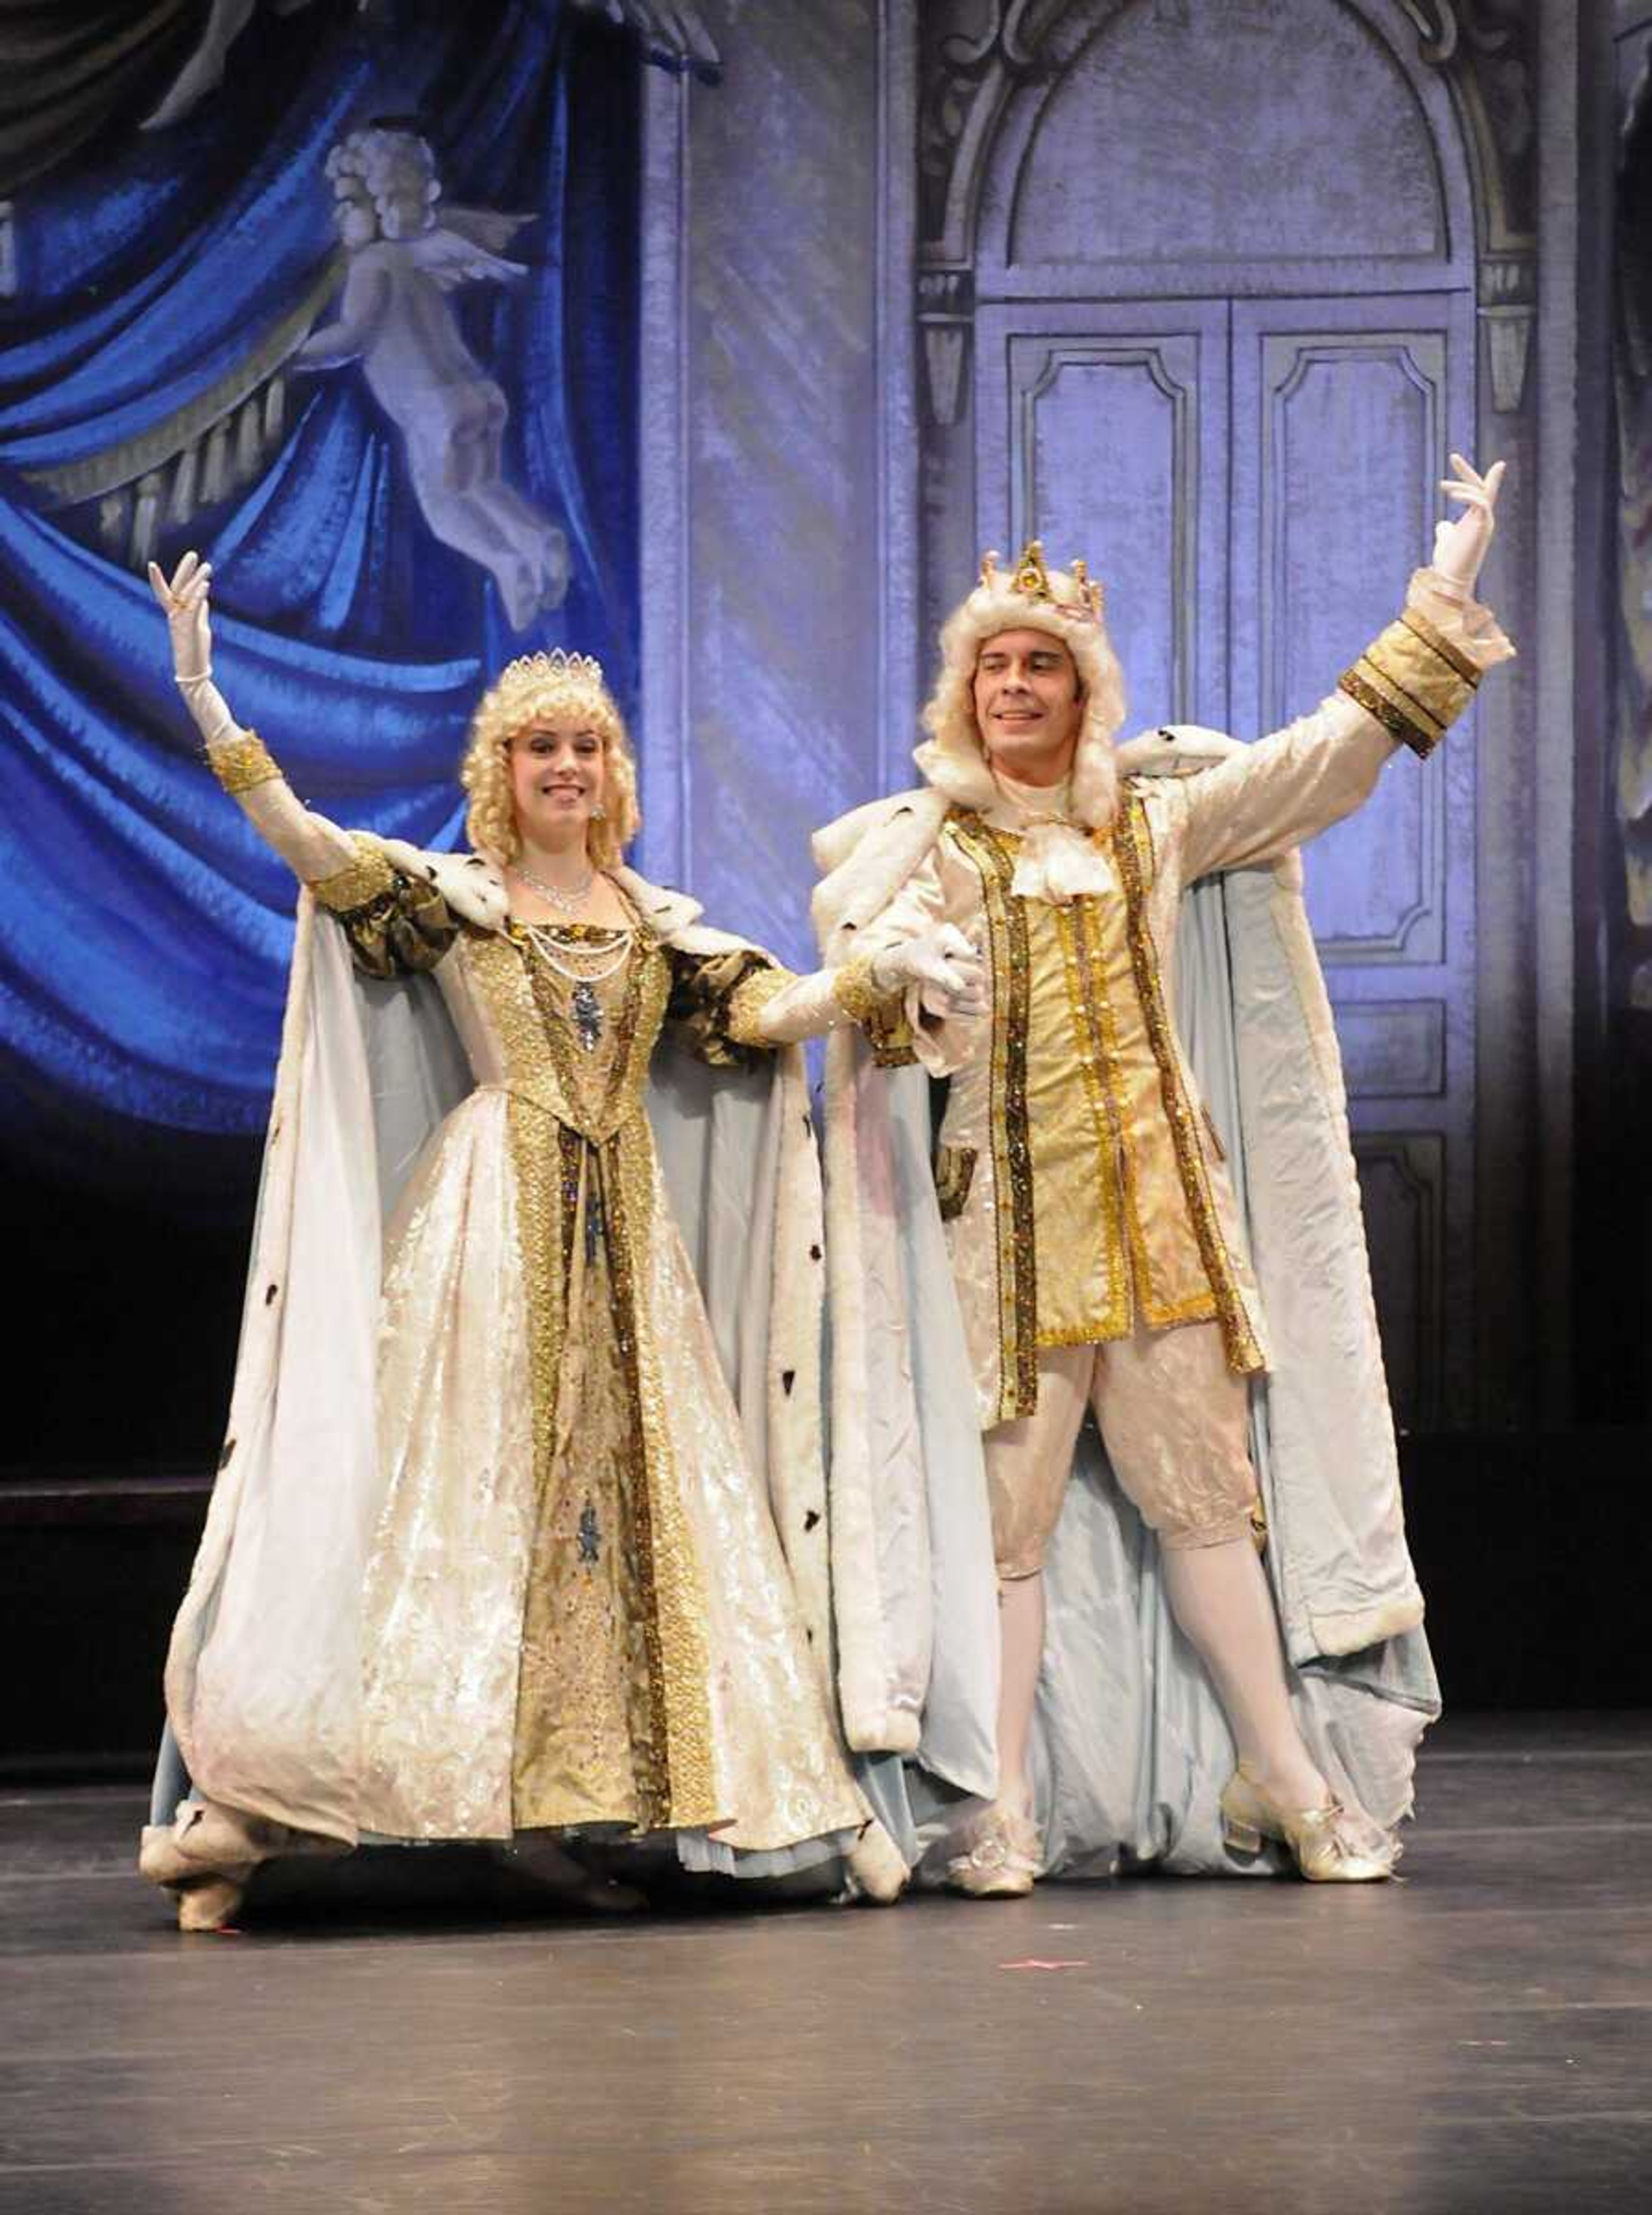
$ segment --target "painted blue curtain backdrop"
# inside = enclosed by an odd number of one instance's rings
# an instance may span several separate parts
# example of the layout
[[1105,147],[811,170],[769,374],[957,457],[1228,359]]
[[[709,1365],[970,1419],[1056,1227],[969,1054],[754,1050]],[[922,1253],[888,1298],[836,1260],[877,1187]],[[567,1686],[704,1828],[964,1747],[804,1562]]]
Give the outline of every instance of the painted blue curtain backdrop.
[[169,130],[110,132],[107,156],[20,190],[13,219],[17,290],[0,316],[0,1049],[35,1118],[57,1108],[211,1134],[257,1130],[272,1077],[294,899],[292,881],[214,784],[172,681],[164,623],[129,554],[104,544],[108,504],[64,502],[112,451],[133,451],[213,393],[327,285],[328,257],[341,262],[327,156],[351,132],[387,117],[429,144],[447,205],[532,218],[484,234],[526,274],[458,283],[445,293],[464,343],[509,404],[500,475],[525,510],[565,532],[572,580],[565,601],[513,624],[494,575],[433,534],[402,433],[353,360],[286,378],[284,412],[254,473],[159,538],[163,563],[196,543],[215,564],[215,672],[239,721],[260,730],[304,799],[340,820],[439,846],[461,835],[456,767],[477,691],[512,654],[561,641],[599,654],[629,707],[636,639],[638,71],[636,50],[603,25],[545,3],[456,10],[428,3],[396,7],[393,42],[372,12],[261,18],[236,46],[222,90]]

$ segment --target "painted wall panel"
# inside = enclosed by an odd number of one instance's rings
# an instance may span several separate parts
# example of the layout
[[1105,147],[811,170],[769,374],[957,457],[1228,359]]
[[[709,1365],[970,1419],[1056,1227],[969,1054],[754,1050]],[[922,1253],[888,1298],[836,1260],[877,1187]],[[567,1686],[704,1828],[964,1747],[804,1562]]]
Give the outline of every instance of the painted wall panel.
[[1225,303],[1041,308],[1029,303],[980,310],[979,530],[982,542],[1016,550],[1027,537],[1041,536],[1053,560],[1082,554],[1106,586],[1108,622],[1126,678],[1127,731],[1171,721],[1225,722],[1227,324]]

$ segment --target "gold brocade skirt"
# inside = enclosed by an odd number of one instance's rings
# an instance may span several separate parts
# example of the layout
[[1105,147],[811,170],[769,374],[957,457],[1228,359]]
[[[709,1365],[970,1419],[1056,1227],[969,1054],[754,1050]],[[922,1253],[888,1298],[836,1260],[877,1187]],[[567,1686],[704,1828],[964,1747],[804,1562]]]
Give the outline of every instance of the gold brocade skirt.
[[639,1110],[610,1140],[593,1144],[523,1097],[484,1087],[451,1115],[415,1174],[390,1233],[378,1377],[384,1488],[364,1607],[363,1830],[400,1838],[501,1838],[527,1828],[596,1824],[707,1832],[738,1851],[765,1851],[852,1832],[869,1812],[851,1776],[800,1620],[764,1488],[753,1470],[694,1278],[665,1200],[646,1117]]
[[635,1253],[647,1250],[652,1200],[652,1147],[639,1116],[601,1144],[562,1125],[534,1101],[512,1100],[512,1140],[520,1189],[543,1194],[550,1205],[523,1209],[520,1224],[534,1402],[535,1512],[523,1622],[513,1763],[513,1820],[515,1830],[600,1823],[643,1831],[720,1821],[729,1813],[715,1806],[705,1694],[704,1601],[693,1549],[683,1532],[668,1433],[660,1417],[652,1334],[640,1311]]
[[513,1755],[513,1807],[515,1829],[594,1822],[651,1828],[668,1800],[660,1706],[649,1658],[654,1590],[643,1567],[648,1553],[647,1470],[640,1445],[636,1366],[621,1350],[628,1322],[607,1255],[599,1156],[586,1149],[587,1181],[571,1230],[585,1261],[563,1313],[559,1384],[550,1410],[550,1436],[537,1442],[537,1494],[523,1624]]

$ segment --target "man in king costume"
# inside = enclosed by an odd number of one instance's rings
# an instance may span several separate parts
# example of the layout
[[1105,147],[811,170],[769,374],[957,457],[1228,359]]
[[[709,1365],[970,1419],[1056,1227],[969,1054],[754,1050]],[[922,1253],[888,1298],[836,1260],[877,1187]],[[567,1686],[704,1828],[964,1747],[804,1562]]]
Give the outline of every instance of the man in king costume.
[[1392,1871],[1419,1734],[1439,1705],[1409,1562],[1336,1039],[1301,898],[1300,844],[1363,803],[1397,752],[1427,758],[1510,644],[1471,592],[1490,537],[1502,464],[1482,477],[1457,456],[1445,488],[1464,505],[1411,581],[1403,608],[1312,713],[1253,745],[1184,726],[1115,745],[1124,701],[1097,583],[1048,568],[1036,542],[1006,571],[994,555],[944,629],[918,789],[862,808],[819,834],[816,919],[829,961],[854,961],[868,994],[863,1034],[828,1044],[827,1162],[833,1375],[832,1552],[841,1699],[849,1739],[906,1856],[975,1897],[1023,1893],[1039,1875],[1152,1861],[1185,1871],[1295,1868],[1312,1880],[1376,1880]]

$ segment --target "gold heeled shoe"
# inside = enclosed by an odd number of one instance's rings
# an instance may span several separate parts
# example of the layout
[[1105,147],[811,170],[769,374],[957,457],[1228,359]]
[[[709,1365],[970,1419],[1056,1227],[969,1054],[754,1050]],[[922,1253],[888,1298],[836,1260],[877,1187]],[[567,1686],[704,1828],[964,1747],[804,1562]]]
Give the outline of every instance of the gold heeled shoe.
[[1020,1897],[1031,1892],[1041,1868],[1041,1854],[1038,1832],[1029,1816],[1015,1807],[998,1801],[987,1808],[976,1822],[969,1850],[948,1861],[946,1879],[950,1887],[971,1897],[986,1899]]
[[1330,1795],[1321,1807],[1299,1811],[1282,1810],[1268,1799],[1242,1761],[1223,1789],[1219,1801],[1225,1841],[1237,1851],[1256,1853],[1266,1838],[1288,1846],[1301,1875],[1311,1881],[1366,1882],[1391,1878],[1402,1850],[1399,1843],[1357,1808],[1350,1811]]

